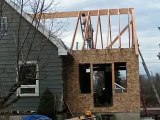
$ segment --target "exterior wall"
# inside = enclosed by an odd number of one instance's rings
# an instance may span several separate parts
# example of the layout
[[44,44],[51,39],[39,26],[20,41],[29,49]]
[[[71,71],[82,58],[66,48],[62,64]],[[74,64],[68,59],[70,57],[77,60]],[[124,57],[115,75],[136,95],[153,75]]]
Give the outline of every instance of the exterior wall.
[[[29,35],[27,36],[26,41],[23,48],[22,47],[23,55],[23,59],[26,59],[27,53],[29,49],[30,45],[30,44],[34,38],[34,42],[31,47],[31,51],[28,56],[27,60],[35,60],[38,62],[39,72],[39,88],[40,96],[36,97],[21,97],[18,102],[15,103],[8,108],[5,110],[13,111],[33,111],[37,110],[37,108],[39,101],[40,97],[44,91],[47,87],[55,94],[60,97],[61,97],[63,92],[62,63],[62,59],[58,54],[58,48],[39,32],[29,23],[22,17],[20,27],[19,38],[21,44],[29,30]],[[17,48],[16,48],[18,40],[18,28],[20,21],[20,15],[12,8],[6,3],[5,4],[3,12],[3,16],[8,18],[8,30],[7,35],[3,36],[4,37],[0,36],[0,90],[4,93],[2,94],[6,94],[11,86],[16,83],[17,71],[16,73],[17,52]],[[14,95],[12,98],[16,97]],[[19,57],[22,59],[22,56]]]
[[[127,112],[140,112],[140,97],[139,76],[139,68],[138,55],[135,55],[135,53],[134,49],[125,48],[123,49],[116,49],[96,50],[95,50],[73,51],[73,56],[74,60],[72,65],[68,72],[69,75],[67,83],[67,100],[70,107],[73,113],[83,113],[87,110],[90,110],[94,112],[109,113],[122,112],[120,113]],[[113,106],[109,107],[94,107],[93,95],[93,91],[89,94],[80,94],[79,79],[79,68],[78,66],[81,62],[81,64],[85,63],[98,64],[108,63],[112,63],[112,68],[114,62],[126,62],[127,72],[127,92],[125,93],[115,93],[114,89],[113,90]],[[113,84],[112,88],[114,88],[114,83],[113,78],[112,79],[112,84]]]

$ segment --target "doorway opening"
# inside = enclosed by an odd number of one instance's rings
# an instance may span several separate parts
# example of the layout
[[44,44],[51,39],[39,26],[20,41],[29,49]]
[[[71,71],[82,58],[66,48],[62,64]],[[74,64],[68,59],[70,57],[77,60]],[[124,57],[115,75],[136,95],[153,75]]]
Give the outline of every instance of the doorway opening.
[[97,107],[105,107],[112,106],[113,101],[112,88],[112,64],[108,63],[109,64],[93,64],[93,78],[94,84],[93,88],[94,96],[94,106]]

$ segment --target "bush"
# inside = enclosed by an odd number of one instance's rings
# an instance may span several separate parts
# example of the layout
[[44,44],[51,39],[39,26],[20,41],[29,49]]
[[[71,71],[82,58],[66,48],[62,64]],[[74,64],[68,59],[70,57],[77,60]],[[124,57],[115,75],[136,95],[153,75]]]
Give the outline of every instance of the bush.
[[56,114],[56,110],[55,106],[56,104],[55,97],[49,89],[47,88],[43,94],[42,95],[40,99],[40,102],[38,106],[38,111],[37,109],[38,114],[41,114],[49,117],[53,119],[54,119]]

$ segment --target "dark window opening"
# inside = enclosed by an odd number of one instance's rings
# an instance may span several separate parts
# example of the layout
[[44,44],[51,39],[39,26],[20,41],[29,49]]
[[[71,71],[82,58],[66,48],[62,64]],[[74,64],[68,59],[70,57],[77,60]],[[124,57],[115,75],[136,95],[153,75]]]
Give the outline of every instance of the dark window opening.
[[91,79],[90,74],[90,70],[91,72],[90,68],[90,64],[80,64],[79,67],[79,77],[80,89],[80,93],[91,93],[91,82],[90,77]]
[[22,81],[23,82],[22,85],[36,85],[36,71],[37,73],[36,68],[36,64],[25,64],[27,65],[22,65],[20,66],[19,81]]
[[93,72],[94,88],[93,86],[94,92],[94,106],[97,107],[112,106],[112,99],[113,101],[112,96],[112,65],[110,64],[94,64],[93,67]]
[[126,63],[124,62],[117,62],[119,63],[115,63],[114,67],[115,66],[114,70],[115,68],[115,91],[116,93],[120,93],[127,92],[127,76]]
[[36,61],[27,61],[26,63],[22,63],[20,60],[19,65],[19,70],[17,80],[19,82],[21,82],[21,86],[22,87],[18,88],[17,92],[18,94],[16,95],[25,96],[39,96],[39,85],[38,74],[39,76],[38,71],[38,65]]

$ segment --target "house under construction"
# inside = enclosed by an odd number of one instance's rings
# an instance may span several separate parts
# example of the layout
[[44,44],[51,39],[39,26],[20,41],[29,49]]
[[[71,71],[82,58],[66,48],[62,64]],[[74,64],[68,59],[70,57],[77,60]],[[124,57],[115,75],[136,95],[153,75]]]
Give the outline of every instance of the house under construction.
[[[9,111],[18,111],[23,112],[32,111],[36,111],[38,106],[39,100],[46,88],[49,88],[51,92],[57,96],[57,104],[62,110],[61,97],[62,96],[75,116],[80,116],[87,110],[89,110],[96,114],[99,114],[103,119],[130,120],[140,120],[140,96],[139,75],[138,44],[136,32],[135,12],[133,8],[96,10],[84,11],[49,13],[41,13],[41,19],[50,19],[54,18],[59,19],[68,18],[72,18],[76,19],[75,28],[71,42],[70,48],[66,47],[61,40],[55,37],[49,37],[49,33],[43,28],[36,26],[36,20],[33,22],[33,16],[22,12],[19,7],[9,0],[5,0],[1,18],[6,20],[0,21],[6,25],[8,19],[9,27],[4,27],[4,31],[0,33],[5,32],[0,42],[1,47],[0,48],[1,53],[0,56],[0,72],[1,70],[0,79],[1,88],[0,93],[0,98],[3,98],[17,81],[17,72],[15,67],[18,63],[21,68],[35,68],[24,74],[36,73],[33,78],[21,85],[18,89],[14,91],[10,100],[13,99],[19,95],[20,99],[4,109],[1,108],[0,112]],[[17,46],[22,43],[20,42],[16,44],[17,40],[22,41],[23,45],[20,59],[17,60],[16,54]],[[41,43],[45,43],[43,50],[40,47]],[[27,49],[32,47],[30,54],[29,55]],[[28,58],[24,64],[23,61],[26,58]],[[26,42],[23,42],[24,38]]]
[[[76,17],[77,21],[70,49],[74,61],[68,61],[68,65],[66,75],[66,79],[64,82],[64,92],[65,98],[72,112],[76,115],[83,114],[86,110],[90,110],[95,113],[99,113],[104,118],[117,118],[117,120],[122,120],[140,119],[140,98],[139,75],[138,48],[138,44],[136,32],[135,14],[135,10],[132,8],[128,8],[126,9],[116,9],[94,10],[89,11],[69,12],[51,13],[43,14],[41,19],[60,18],[65,18]],[[78,34],[78,31],[80,31],[82,44],[78,46],[76,35]],[[117,35],[114,37],[115,31],[113,30],[117,30]],[[112,22],[117,21],[117,26]],[[93,31],[93,27],[96,23],[96,27]],[[106,32],[102,31],[104,28],[105,25]],[[94,19],[98,20],[95,22],[91,22],[95,20]],[[104,17],[106,18],[104,23]],[[113,29],[116,27],[118,29]]]

